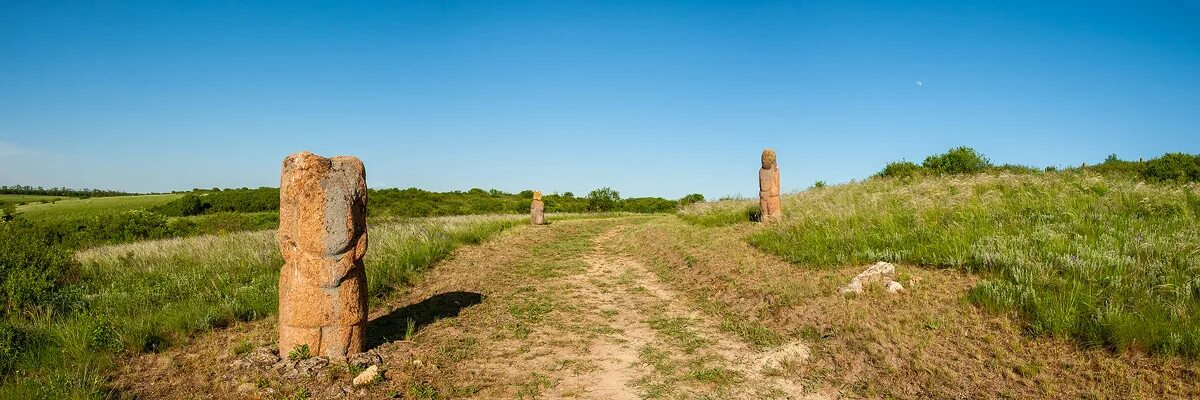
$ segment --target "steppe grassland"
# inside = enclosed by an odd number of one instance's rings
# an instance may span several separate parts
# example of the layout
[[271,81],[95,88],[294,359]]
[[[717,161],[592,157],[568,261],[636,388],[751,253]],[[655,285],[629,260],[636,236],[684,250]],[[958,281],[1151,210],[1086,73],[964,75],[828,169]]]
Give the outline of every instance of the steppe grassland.
[[[199,331],[264,317],[277,311],[278,268],[282,264],[273,230],[123,244],[80,251],[76,256],[82,265],[78,288],[83,306],[71,315],[37,315],[22,324],[38,338],[38,345],[23,354],[17,368],[22,379],[0,389],[0,398],[88,398],[105,394],[104,372],[110,368],[114,354],[159,350]],[[476,243],[524,222],[527,217],[516,215],[466,216],[418,219],[369,227],[370,249],[365,259],[372,301],[403,285],[462,244]]]
[[[1032,334],[1073,338],[1086,345],[1200,356],[1200,197],[1197,185],[1151,185],[1132,180],[1078,172],[1027,174],[987,174],[899,179],[876,179],[805,191],[785,198],[785,222],[749,236],[751,244],[805,268],[822,269],[886,261],[983,273],[984,281],[971,289],[967,298],[986,309],[1017,314]],[[754,204],[746,200],[699,205],[683,211],[682,219],[702,225],[715,226],[746,220],[743,216]]]

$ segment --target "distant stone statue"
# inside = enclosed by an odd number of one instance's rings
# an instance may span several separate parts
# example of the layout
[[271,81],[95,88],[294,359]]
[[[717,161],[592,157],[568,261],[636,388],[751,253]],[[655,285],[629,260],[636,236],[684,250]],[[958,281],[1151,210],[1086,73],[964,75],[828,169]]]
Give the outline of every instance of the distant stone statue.
[[774,222],[782,219],[780,183],[780,172],[777,163],[776,154],[774,150],[768,148],[763,151],[761,158],[762,167],[759,172],[761,222]]
[[345,356],[363,351],[363,340],[367,323],[367,280],[362,260],[367,248],[366,210],[367,196],[364,165],[358,158],[347,156],[324,158],[307,151],[289,155],[283,160],[280,187],[280,208],[278,242],[285,263],[280,271],[279,294],[279,349],[282,356],[304,344],[314,356]]
[[544,204],[542,199],[542,195],[540,191],[533,191],[533,198],[530,209],[531,215],[531,225],[542,225],[545,223],[544,214]]

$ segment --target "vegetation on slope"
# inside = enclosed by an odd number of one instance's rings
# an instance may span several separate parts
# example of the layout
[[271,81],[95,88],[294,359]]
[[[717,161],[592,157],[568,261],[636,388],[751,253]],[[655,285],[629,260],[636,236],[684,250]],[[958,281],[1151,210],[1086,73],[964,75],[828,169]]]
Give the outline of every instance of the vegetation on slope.
[[[77,254],[78,265],[61,251],[48,253],[44,242],[7,248],[1,265],[8,280],[31,276],[23,281],[36,283],[34,293],[6,293],[8,308],[0,325],[0,365],[8,371],[0,388],[0,398],[94,398],[108,396],[104,375],[116,354],[157,350],[196,332],[274,314],[277,307],[277,288],[280,259],[272,230],[137,243],[91,249]],[[478,242],[526,220],[516,216],[479,216],[429,219],[370,227],[371,247],[366,258],[370,294],[374,300],[407,282],[460,245]],[[23,233],[4,230],[16,224],[0,224],[0,233],[6,241]],[[38,269],[44,265],[58,266],[54,271]]]
[[[1075,338],[1083,343],[1120,349],[1134,348],[1200,357],[1200,204],[1196,184],[1170,185],[1145,184],[1139,179],[1159,175],[1097,174],[1093,169],[1015,174],[986,167],[926,174],[885,174],[864,182],[810,190],[785,198],[786,221],[751,236],[751,244],[805,267],[819,268],[887,261],[981,272],[987,279],[972,289],[968,299],[985,309],[1018,314],[1032,334]],[[743,221],[749,201],[708,204],[680,213],[683,219],[700,223]],[[974,170],[988,173],[955,174]]]
[[157,195],[142,195],[69,199],[60,200],[52,203],[38,203],[19,206],[16,210],[19,217],[38,223],[53,223],[82,220],[113,213],[126,211],[143,210],[172,201],[182,196],[179,194],[161,194]]

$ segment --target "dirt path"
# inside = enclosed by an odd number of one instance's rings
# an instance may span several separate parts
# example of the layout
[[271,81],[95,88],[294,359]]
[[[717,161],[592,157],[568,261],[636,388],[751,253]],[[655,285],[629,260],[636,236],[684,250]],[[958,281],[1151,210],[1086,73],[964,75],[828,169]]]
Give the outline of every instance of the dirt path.
[[801,342],[770,348],[755,348],[721,329],[722,324],[664,284],[646,266],[616,250],[609,242],[631,224],[647,221],[646,217],[556,222],[547,226],[521,228],[479,245],[464,247],[386,304],[372,306],[372,354],[379,356],[386,380],[363,387],[349,384],[357,370],[335,362],[298,373],[283,361],[257,367],[245,365],[258,352],[235,351],[248,345],[270,346],[276,333],[272,318],[199,336],[189,344],[160,354],[138,356],[124,362],[115,380],[122,389],[142,398],[572,398],[584,399],[709,398],[732,399],[809,398],[802,387],[771,372],[780,363],[803,363],[809,353]]

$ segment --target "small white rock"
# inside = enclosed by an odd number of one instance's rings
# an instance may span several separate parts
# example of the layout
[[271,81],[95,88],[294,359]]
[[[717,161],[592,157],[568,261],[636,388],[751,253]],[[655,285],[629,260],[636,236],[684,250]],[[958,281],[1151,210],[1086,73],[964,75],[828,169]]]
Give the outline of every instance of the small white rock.
[[903,285],[896,281],[891,281],[886,285],[885,289],[888,293],[892,293],[892,294],[904,291]]
[[353,385],[356,386],[367,385],[375,382],[379,380],[381,376],[378,366],[372,365],[356,376],[353,380]]

